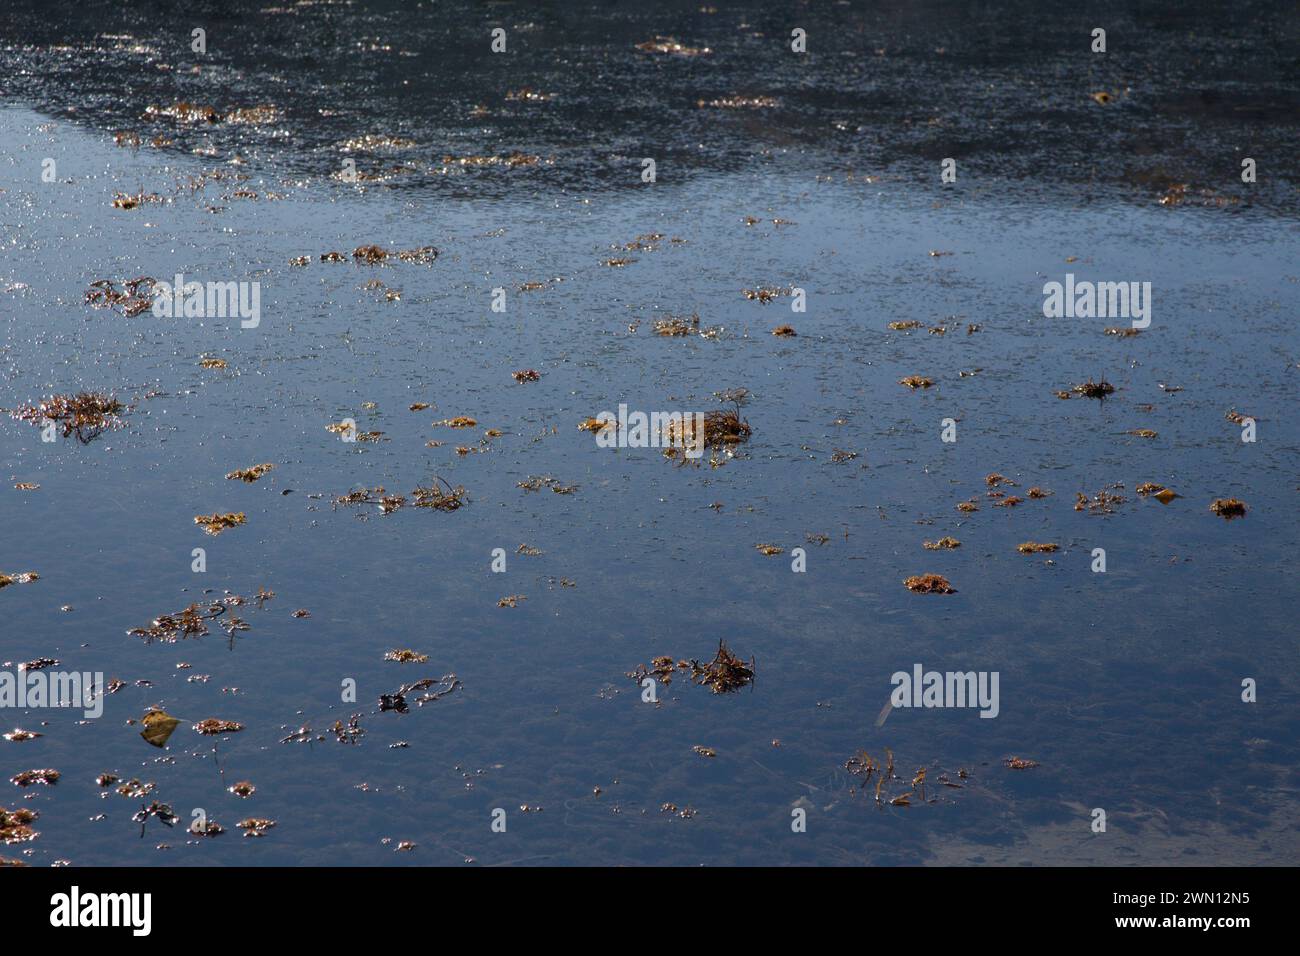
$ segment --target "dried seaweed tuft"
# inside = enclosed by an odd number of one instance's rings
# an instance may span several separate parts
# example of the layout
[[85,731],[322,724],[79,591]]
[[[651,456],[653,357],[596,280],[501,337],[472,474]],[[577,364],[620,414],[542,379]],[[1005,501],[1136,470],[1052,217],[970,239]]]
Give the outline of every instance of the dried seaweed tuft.
[[930,573],[914,576],[905,579],[903,583],[907,588],[915,593],[930,594],[952,594],[956,592],[947,579],[941,575]]

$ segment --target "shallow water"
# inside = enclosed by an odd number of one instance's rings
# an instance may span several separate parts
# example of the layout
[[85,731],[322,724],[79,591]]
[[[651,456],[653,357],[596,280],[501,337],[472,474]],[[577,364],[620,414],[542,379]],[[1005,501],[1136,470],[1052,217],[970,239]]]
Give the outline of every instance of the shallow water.
[[[899,165],[847,163],[823,142],[749,163],[750,138],[727,130],[682,174],[637,189],[613,184],[561,121],[456,145],[452,153],[555,152],[555,166],[420,177],[418,184],[360,188],[329,180],[338,139],[374,130],[351,118],[296,123],[285,141],[213,129],[216,157],[169,149],[115,147],[128,106],[100,101],[74,124],[57,107],[75,96],[57,80],[28,78],[0,117],[0,408],[89,387],[131,402],[124,430],[46,445],[29,423],[0,421],[0,572],[39,571],[40,580],[0,591],[0,662],[46,658],[127,681],[96,721],[54,709],[5,718],[45,737],[0,745],[2,776],[38,766],[62,771],[56,787],[11,788],[0,805],[38,808],[40,838],[3,852],[35,864],[329,864],[1148,863],[1283,863],[1296,859],[1297,704],[1290,565],[1297,530],[1297,237],[1293,186],[1218,185],[1245,203],[1167,208],[1132,183],[1060,184],[1032,172],[945,188]],[[677,467],[654,449],[603,450],[575,425],[602,410],[717,409],[716,391],[742,387],[753,436],[723,467]],[[186,277],[261,282],[261,326],[93,310],[81,300],[95,278]],[[1153,283],[1153,325],[1134,339],[1102,335],[1110,319],[1044,319],[1041,285],[1064,276]],[[896,710],[877,727],[895,670],[999,671],[1001,715],[986,721],[970,710]],[[753,688],[721,696],[677,678],[651,707],[627,672],[659,655],[708,659],[721,637],[757,667]],[[274,590],[267,607],[239,609],[251,631],[152,646],[126,632],[192,601]],[[854,751],[892,748],[902,778],[929,766],[933,802],[879,809],[842,768]],[[201,806],[229,832],[203,841],[129,820],[140,804],[94,785],[103,771],[150,781],[185,820]],[[331,507],[332,498],[363,486],[404,494],[438,474],[469,492],[458,512]],[[148,747],[128,723],[156,705],[190,722],[214,715],[246,725],[216,748],[183,724],[165,752]],[[464,689],[408,714],[376,713],[376,699],[406,681],[451,672]],[[319,254],[374,242],[389,248],[439,247],[435,264],[322,264]],[[1054,493],[1004,510],[983,496],[991,471]],[[655,316],[696,311],[717,339],[655,337]],[[403,118],[427,165],[435,120],[392,99],[377,116]],[[1128,501],[1107,517],[1073,511],[1074,496],[1121,482]],[[258,199],[235,199],[230,183],[173,188],[216,166],[247,174]],[[809,311],[745,300],[743,287],[802,286]],[[248,525],[207,538],[191,520],[211,511],[246,511]],[[900,580],[930,570],[949,576],[958,594],[914,596]],[[349,416],[387,441],[344,444],[324,426]],[[720,47],[713,34],[632,22],[630,43],[660,32]],[[1092,377],[1118,387],[1106,402],[1053,396]],[[337,744],[327,727],[359,711],[366,733],[355,746]],[[163,96],[152,73],[125,62],[138,104]],[[546,474],[580,487],[572,496],[522,490],[516,482]],[[271,101],[265,76],[243,67],[247,93],[218,105]],[[263,840],[241,840],[232,824],[250,815],[279,821]],[[1166,507],[1132,492],[1144,480],[1168,484],[1184,496]],[[1226,523],[1207,510],[1214,497],[1247,501],[1247,518]],[[614,248],[652,231],[686,241],[628,254]],[[145,190],[172,201],[114,210],[113,193]],[[408,647],[430,655],[428,665],[384,663],[384,651]],[[254,485],[222,476],[261,461],[277,467]],[[1230,408],[1258,419],[1259,441],[1243,445]],[[1026,539],[1061,543],[1051,560],[1015,552]],[[490,427],[504,432],[485,453],[456,454]],[[327,741],[279,744],[305,722]],[[402,291],[397,303],[361,287],[373,277]],[[479,422],[465,433],[429,423],[460,414]],[[957,551],[923,551],[922,539],[961,538]],[[961,767],[970,772],[961,790],[933,785]],[[808,833],[790,833],[791,808],[807,809]],[[1240,702],[1244,677],[1259,680],[1259,703]],[[1091,808],[1107,809],[1108,832],[1090,833]],[[897,382],[915,373],[936,383],[914,393]],[[239,779],[259,788],[244,801],[224,789]],[[1294,131],[1279,122],[1268,148],[1284,148]],[[793,547],[807,549],[808,572],[791,573]],[[346,678],[357,681],[359,704],[339,702]],[[942,419],[957,420],[957,443],[940,442]],[[509,552],[506,574],[489,570],[495,547]],[[490,311],[493,288],[508,289],[505,314]],[[508,810],[507,833],[490,832],[495,807]],[[57,161],[58,183],[39,181],[45,157]],[[1091,573],[1093,548],[1106,548],[1107,573]],[[1013,754],[1040,762],[1032,771],[1003,767]],[[206,548],[207,573],[190,571],[194,547]],[[519,368],[539,369],[539,383],[512,382]]]

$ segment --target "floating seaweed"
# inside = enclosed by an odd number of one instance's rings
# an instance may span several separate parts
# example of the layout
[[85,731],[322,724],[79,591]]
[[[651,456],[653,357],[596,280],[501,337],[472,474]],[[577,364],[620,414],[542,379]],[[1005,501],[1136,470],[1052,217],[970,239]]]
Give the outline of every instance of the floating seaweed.
[[192,729],[199,734],[209,736],[217,736],[242,731],[245,727],[237,722],[216,718],[207,718],[194,724]]
[[515,381],[519,383],[536,382],[540,380],[540,373],[533,369],[523,369],[511,373]]
[[241,480],[248,483],[254,482],[258,480],[275,467],[272,463],[264,463],[231,472],[225,476],[227,480]]
[[772,330],[771,334],[778,337],[797,337],[797,332],[791,325],[780,325]]
[[[741,418],[738,403],[733,409],[717,410],[705,413],[703,421],[703,447],[724,449],[746,442],[753,432],[747,421]],[[671,421],[665,426],[664,435],[672,446],[685,447],[697,447],[701,438],[695,434],[697,418],[693,415],[686,415]]]
[[253,795],[256,791],[256,786],[252,783],[248,781],[239,781],[227,788],[230,793],[242,798],[247,798]]
[[35,572],[28,571],[10,575],[0,571],[0,589],[13,584],[21,584],[30,583],[39,579],[39,575]]
[[457,429],[474,427],[478,424],[476,420],[470,417],[464,416],[455,417],[432,422],[433,427],[444,426]]
[[112,280],[102,279],[94,281],[84,297],[85,302],[95,308],[112,308],[120,306],[124,315],[131,318],[152,308],[155,280],[151,277],[143,276],[124,281],[125,291],[119,291]]
[[1052,553],[1059,550],[1059,545],[1052,543],[1042,543],[1031,541],[1027,541],[1017,545],[1017,551],[1023,554],[1046,553]]
[[1123,489],[1123,484],[1115,484],[1109,489],[1102,489],[1090,498],[1083,493],[1076,493],[1075,511],[1087,511],[1093,514],[1112,514],[1117,505],[1125,503],[1127,499],[1123,496],[1116,493],[1112,489]]
[[17,786],[25,788],[34,784],[39,784],[45,786],[51,786],[57,783],[61,776],[59,771],[51,769],[33,769],[20,772],[10,779]]
[[902,320],[900,321],[891,321],[886,325],[890,330],[899,331],[907,331],[921,327],[922,323],[917,320]]
[[785,549],[779,546],[770,544],[756,544],[756,549],[766,556],[773,556],[783,554]]
[[112,207],[125,210],[133,210],[146,203],[162,203],[166,201],[161,196],[151,193],[147,194],[142,191],[133,196],[119,192],[115,193]]
[[415,507],[430,508],[448,513],[457,510],[465,503],[466,490],[462,485],[453,487],[439,476],[435,476],[433,485],[426,487],[418,487],[411,492]]
[[928,389],[933,385],[933,381],[929,378],[918,375],[911,375],[899,380],[899,384],[906,386],[914,390],[922,388]]
[[247,818],[236,823],[236,827],[243,830],[245,838],[261,838],[265,833],[269,829],[276,825],[276,821],[268,818]]
[[679,316],[670,316],[654,321],[653,326],[656,335],[668,337],[685,337],[696,334],[700,334],[700,318],[698,314],[693,314],[689,317]]
[[1115,390],[1114,386],[1105,381],[1095,382],[1090,378],[1087,382],[1074,386],[1072,391],[1085,397],[1092,398],[1103,399],[1108,395],[1112,394]]
[[207,623],[222,615],[226,609],[224,605],[216,603],[205,606],[195,603],[182,610],[173,614],[163,614],[154,619],[148,628],[135,628],[128,631],[128,635],[143,637],[150,643],[155,639],[167,643],[174,643],[183,638],[204,636],[209,633]]
[[752,301],[756,300],[766,305],[778,297],[792,295],[794,291],[790,288],[768,287],[760,287],[755,289],[743,289],[742,294],[747,299]]
[[517,608],[519,602],[527,599],[525,595],[516,594],[504,597],[498,600],[497,605],[500,608]]
[[105,430],[125,427],[120,416],[126,411],[126,406],[114,397],[106,393],[82,392],[75,395],[55,394],[36,405],[22,406],[10,412],[12,418],[41,426],[51,421],[59,426],[65,439],[74,434],[83,445],[93,440]]
[[915,593],[928,594],[952,594],[956,592],[947,579],[941,575],[932,573],[908,577],[903,582],[906,587]]
[[747,664],[732,653],[723,640],[720,640],[718,650],[713,659],[705,665],[694,659],[689,662],[693,679],[697,685],[708,686],[714,694],[731,692],[753,683],[755,674],[753,659]]
[[204,532],[212,536],[217,536],[226,530],[246,523],[246,515],[242,512],[237,513],[215,513],[211,515],[194,515],[194,523],[202,528]]
[[923,547],[928,550],[939,550],[954,549],[960,547],[961,542],[953,537],[945,536],[936,541],[923,541]]
[[14,742],[23,742],[45,736],[38,732],[29,731],[16,727],[13,731],[3,734],[4,739]]
[[1215,499],[1210,505],[1210,510],[1217,515],[1228,520],[1246,516],[1247,506],[1243,501],[1233,498],[1225,499]]
[[15,810],[9,810],[0,806],[0,843],[11,844],[31,842],[40,834],[30,826],[39,816],[38,812],[30,809],[21,807]]
[[1127,431],[1126,434],[1148,439],[1152,439],[1158,437],[1158,433],[1150,429],[1140,428]]
[[385,653],[384,658],[385,661],[404,663],[426,663],[428,660],[428,656],[410,649],[394,649]]
[[1031,759],[1026,759],[1016,756],[1012,756],[1003,759],[1004,765],[1010,769],[1019,770],[1031,769],[1039,766],[1038,762]]

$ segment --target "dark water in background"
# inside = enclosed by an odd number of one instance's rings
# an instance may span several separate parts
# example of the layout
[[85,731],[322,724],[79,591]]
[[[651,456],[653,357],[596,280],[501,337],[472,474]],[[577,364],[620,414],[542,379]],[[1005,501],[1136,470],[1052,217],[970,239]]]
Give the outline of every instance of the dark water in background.
[[[0,591],[0,662],[47,657],[128,681],[97,722],[56,710],[5,717],[46,737],[0,745],[1,776],[40,766],[64,773],[55,788],[7,789],[0,806],[39,809],[39,840],[0,853],[34,863],[612,863],[1295,862],[1297,715],[1293,558],[1300,465],[1297,423],[1296,28],[1294,5],[1182,5],[1177,12],[1033,16],[1039,5],[1004,3],[961,12],[948,5],[728,8],[337,5],[173,18],[162,5],[78,6],[76,16],[13,3],[0,31],[6,110],[0,113],[0,407],[85,386],[135,402],[126,427],[91,444],[42,444],[32,425],[0,421],[0,572],[39,571],[42,580]],[[722,468],[676,468],[653,450],[602,451],[575,423],[603,409],[709,409],[735,387],[750,388],[751,442]],[[91,280],[186,276],[261,282],[262,325],[99,312],[81,302]],[[1042,318],[1042,282],[1064,276],[1153,282],[1153,326],[1135,339],[1103,336],[1109,320]],[[262,585],[278,594],[231,647],[222,633],[176,645],[148,645],[124,632],[215,590],[251,595]],[[896,669],[999,670],[1002,711],[900,710],[875,727]],[[758,666],[754,689],[724,698],[676,680],[655,709],[624,673],[656,656],[708,657],[721,636]],[[970,770],[964,789],[930,788],[941,802],[878,810],[841,768],[854,750],[891,748],[901,773]],[[184,817],[201,806],[229,832],[202,842],[129,822],[140,802],[98,792],[95,775],[147,779]],[[470,504],[455,513],[331,509],[329,499],[363,485],[405,494],[437,473],[469,490]],[[155,704],[189,720],[217,716],[246,724],[219,749],[182,726],[166,752],[149,748],[126,722]],[[283,118],[267,126],[181,125],[142,114],[181,100],[227,109],[273,103]],[[373,713],[378,693],[454,670],[465,689],[407,715]],[[369,243],[442,250],[434,265],[322,265],[317,255]],[[954,510],[995,471],[1055,494],[1011,509]],[[367,733],[357,745],[277,743],[305,721],[318,731],[359,709]],[[655,338],[650,320],[683,310],[725,330],[716,340]],[[532,167],[444,171],[441,157],[520,151],[549,160]],[[741,288],[793,284],[808,289],[808,313],[744,300]],[[354,187],[328,179],[347,154],[364,170],[407,163],[389,183]],[[1108,517],[1074,512],[1072,500],[1119,481],[1129,501]],[[659,33],[715,52],[695,59],[649,56],[631,47]],[[175,185],[216,167],[249,175],[250,200],[217,182],[194,194]],[[415,145],[380,155],[341,153],[336,144],[363,134],[402,135]],[[613,248],[651,231],[685,239],[608,269]],[[1164,207],[1154,200],[1174,181],[1238,202]],[[950,576],[957,595],[917,597],[900,580],[930,570]],[[733,94],[780,98],[775,110],[698,109],[695,102]],[[348,415],[389,442],[344,445],[323,426]],[[205,538],[193,514],[245,510],[248,526]],[[1052,395],[1092,376],[1120,388],[1105,404]],[[946,336],[887,331],[888,321],[954,319]],[[1140,481],[1165,482],[1185,496],[1166,507],[1132,494]],[[1226,495],[1249,502],[1248,518],[1227,524],[1206,508]],[[579,484],[569,497],[517,488],[531,474]],[[247,815],[279,821],[263,840],[242,840],[232,825]],[[169,137],[171,148],[118,149],[113,132]],[[268,460],[277,468],[256,484],[224,481],[225,472]],[[806,575],[754,546],[807,547]],[[128,212],[110,207],[116,190],[172,198]],[[188,29],[207,26],[209,55],[194,75]],[[1052,563],[1014,551],[1026,539],[1061,543]],[[1243,445],[1229,408],[1258,418],[1260,441]],[[796,61],[780,38],[804,25],[813,53]],[[487,453],[458,456],[487,427],[504,431]],[[1092,25],[1108,27],[1107,57],[1083,53]],[[428,666],[383,662],[399,646],[428,653]],[[511,31],[506,58],[485,54],[494,25]],[[555,94],[544,104],[505,100],[523,85]],[[938,159],[959,159],[958,185],[938,185]],[[469,434],[429,425],[457,414],[478,419]],[[360,287],[372,277],[402,290],[400,303]],[[659,183],[638,182],[644,155],[659,158]],[[342,679],[358,681],[360,707],[338,702]],[[963,540],[952,553],[920,548],[945,533]],[[1259,680],[1259,704],[1240,703],[1241,678]],[[808,833],[790,833],[791,807],[808,809]],[[507,314],[489,311],[494,286],[510,289]],[[1236,175],[1247,154],[1261,167],[1253,187]],[[1089,832],[1091,807],[1108,810],[1108,833]],[[914,394],[896,382],[914,373],[937,383]],[[493,547],[510,551],[507,574],[489,572]],[[208,573],[191,574],[191,548],[207,548]],[[508,833],[489,832],[493,807],[508,809]],[[956,445],[938,441],[946,417],[960,421]],[[40,182],[42,158],[56,159],[60,183]],[[248,801],[225,792],[236,779],[258,785]],[[1107,574],[1089,572],[1093,547],[1107,549]],[[1012,754],[1040,761],[1021,773],[1000,766]],[[509,372],[531,366],[542,381],[516,386]],[[518,283],[559,278],[543,292],[515,293]]]

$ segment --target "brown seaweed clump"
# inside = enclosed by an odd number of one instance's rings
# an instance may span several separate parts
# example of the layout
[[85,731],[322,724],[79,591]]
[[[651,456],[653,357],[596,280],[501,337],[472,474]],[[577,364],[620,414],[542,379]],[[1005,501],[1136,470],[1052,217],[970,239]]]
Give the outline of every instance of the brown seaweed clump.
[[433,485],[426,487],[418,487],[411,492],[415,507],[430,508],[445,512],[457,511],[465,502],[466,490],[462,485],[453,487],[439,476],[435,476]]
[[713,660],[704,665],[695,660],[690,661],[692,676],[696,684],[709,687],[715,694],[735,691],[753,682],[755,674],[753,659],[747,664],[733,654],[726,645],[724,640],[720,640],[718,650]]
[[1021,758],[1013,756],[1004,759],[1003,764],[1010,769],[1018,770],[1031,769],[1039,766],[1038,762],[1031,759]]
[[1053,553],[1059,550],[1059,545],[1052,543],[1042,543],[1031,541],[1020,543],[1017,547],[1018,552],[1023,554],[1046,553]]
[[39,579],[39,575],[35,572],[23,572],[12,575],[0,572],[0,589],[16,583],[21,584],[30,583]]
[[896,331],[906,331],[922,327],[922,323],[917,320],[900,320],[887,323],[887,328]]
[[155,281],[152,277],[142,276],[124,282],[125,291],[119,291],[112,280],[102,279],[92,282],[90,290],[85,293],[84,301],[94,308],[111,308],[121,306],[123,314],[128,317],[134,317],[152,308]]
[[268,818],[248,818],[240,821],[236,824],[237,828],[244,830],[244,836],[251,838],[259,838],[263,836],[268,829],[276,826],[276,821]]
[[403,663],[427,663],[428,656],[410,649],[396,649],[385,652],[384,661]]
[[[738,405],[732,409],[712,411],[705,414],[703,424],[703,445],[707,448],[727,448],[747,441],[753,431],[746,421],[740,417]],[[695,416],[687,415],[678,420],[671,421],[665,428],[665,435],[673,446],[691,447],[697,442]]]
[[215,513],[211,515],[196,515],[193,520],[195,524],[203,528],[204,532],[213,536],[219,535],[224,531],[246,523],[246,513]]
[[1073,391],[1085,397],[1092,398],[1103,399],[1108,395],[1112,394],[1115,390],[1114,386],[1105,381],[1097,382],[1093,382],[1090,378],[1087,382],[1073,387]]
[[105,393],[82,392],[75,395],[55,394],[34,406],[23,406],[11,411],[11,418],[41,426],[50,421],[58,425],[64,438],[74,434],[81,443],[88,443],[100,435],[104,430],[125,427],[120,416],[127,408],[114,397]]
[[250,483],[257,481],[275,467],[270,463],[263,463],[243,469],[230,472],[225,476],[227,480],[240,480]]
[[936,541],[923,541],[923,547],[928,550],[943,550],[954,549],[960,547],[961,542],[957,539],[947,536],[945,536]]
[[[1126,498],[1109,489],[1102,489],[1090,498],[1083,493],[1076,493],[1076,503],[1073,510],[1080,511],[1087,511],[1093,514],[1112,514],[1116,506],[1126,502]],[[1114,489],[1123,489],[1123,484],[1117,484],[1110,487]]]
[[763,304],[768,304],[777,297],[791,295],[793,290],[789,288],[767,287],[760,287],[755,289],[743,289],[742,293],[746,299],[752,301],[756,300]]
[[60,771],[49,769],[33,769],[20,772],[11,778],[11,782],[20,787],[26,787],[36,784],[47,786],[55,785],[61,777]]
[[1243,501],[1233,498],[1225,499],[1215,499],[1210,506],[1210,510],[1219,516],[1228,520],[1246,516],[1247,506]]
[[201,735],[214,736],[242,731],[245,727],[237,722],[215,718],[207,718],[195,724],[192,728]]
[[689,318],[681,316],[669,316],[663,319],[655,320],[653,324],[655,334],[667,337],[684,337],[700,333],[700,318],[698,314],[692,314]]
[[369,264],[376,264],[384,261],[388,259],[390,255],[389,251],[377,245],[365,245],[357,247],[353,252],[352,255],[355,260]]
[[159,615],[147,628],[135,628],[128,631],[128,635],[146,638],[147,642],[158,640],[168,643],[174,643],[183,638],[204,636],[208,633],[207,622],[219,617],[226,610],[222,604],[214,604],[203,607],[196,603],[176,613]]
[[926,377],[918,375],[912,375],[899,380],[899,384],[904,385],[912,389],[929,388],[933,385],[933,381]]
[[16,810],[10,810],[0,807],[0,843],[11,844],[29,842],[35,839],[39,834],[30,826],[37,818],[39,814],[35,811],[21,807]]
[[906,587],[915,593],[928,594],[952,594],[956,592],[947,579],[941,575],[930,573],[906,578],[903,582]]
[[797,332],[791,325],[780,325],[772,330],[771,334],[778,337],[797,337]]
[[540,373],[533,369],[524,369],[512,372],[512,378],[519,383],[536,382],[540,380]]

